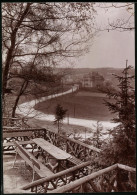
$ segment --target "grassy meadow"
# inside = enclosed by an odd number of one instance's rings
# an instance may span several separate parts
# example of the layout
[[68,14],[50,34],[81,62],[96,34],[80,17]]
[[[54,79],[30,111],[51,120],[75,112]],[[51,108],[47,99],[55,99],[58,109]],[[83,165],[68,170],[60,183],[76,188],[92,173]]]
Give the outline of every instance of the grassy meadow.
[[35,109],[39,111],[43,112],[47,114],[53,114],[55,113],[55,109],[58,103],[59,104],[64,107],[63,108],[68,110],[67,112],[67,116],[77,118],[87,119],[103,121],[110,121],[114,115],[112,115],[108,109],[104,104],[104,100],[107,100],[107,98],[105,94],[89,92],[83,91],[79,91],[72,94],[62,95],[64,96],[59,97],[46,101],[39,103],[35,106]]

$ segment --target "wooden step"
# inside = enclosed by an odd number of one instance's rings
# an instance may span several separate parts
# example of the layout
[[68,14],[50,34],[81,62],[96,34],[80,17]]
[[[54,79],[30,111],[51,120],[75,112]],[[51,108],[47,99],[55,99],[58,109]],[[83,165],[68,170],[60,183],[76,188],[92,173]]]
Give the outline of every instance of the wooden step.
[[79,164],[83,163],[81,160],[73,156],[72,156],[67,159],[67,160],[75,164],[75,165],[79,165]]

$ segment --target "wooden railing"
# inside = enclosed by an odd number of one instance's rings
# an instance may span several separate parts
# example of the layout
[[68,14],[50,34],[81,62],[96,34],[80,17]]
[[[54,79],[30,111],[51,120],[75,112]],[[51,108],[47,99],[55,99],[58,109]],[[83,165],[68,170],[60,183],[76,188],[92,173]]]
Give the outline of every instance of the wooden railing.
[[85,162],[81,164],[68,169],[55,174],[52,176],[47,177],[42,179],[40,179],[29,184],[21,188],[23,190],[25,190],[37,193],[45,193],[54,189],[58,188],[59,186],[63,186],[71,182],[72,181],[76,181],[74,180],[85,176],[88,175],[89,168],[87,167],[92,163],[90,162]]
[[[91,159],[91,157],[98,155],[98,154],[100,151],[99,149],[81,142],[56,133],[43,128],[38,129],[34,128],[23,128],[19,129],[12,129],[12,131],[8,129],[4,129],[3,134],[3,142],[5,143],[13,141],[24,141],[32,139],[37,137],[41,137],[48,141],[54,145],[64,150],[68,153],[74,156],[84,162]],[[28,133],[28,137],[27,135]]]
[[21,188],[24,192],[25,193],[25,190],[29,191],[36,193],[50,193],[54,194],[55,193],[75,193],[96,192],[131,192],[136,191],[136,169],[131,167],[120,164],[116,164],[98,171],[88,175],[88,168],[90,164],[90,162],[86,162],[74,167],[58,173],[53,176],[52,176],[38,180],[27,185]]
[[17,127],[23,128],[27,128],[30,126],[26,123],[27,119],[25,118],[15,118],[3,117],[2,119],[3,129],[6,129],[6,127],[11,128],[9,127],[19,128]]
[[73,182],[66,185],[58,188],[47,193],[53,193],[51,194],[58,193],[68,193],[66,192],[73,193],[98,192],[135,192],[136,190],[136,169],[131,167],[120,164],[116,164],[98,171],[87,176],[86,176],[74,181]]
[[[15,128],[11,129],[5,128],[3,130],[3,143],[9,143],[15,141],[21,141],[30,140],[37,137],[41,137],[48,141],[54,145],[62,149],[81,160],[83,163],[74,167],[58,173],[53,176],[55,177],[49,177],[34,182],[22,188],[25,190],[29,189],[33,192],[40,193],[47,193],[45,192],[54,193],[77,192],[116,192],[135,191],[136,186],[135,183],[136,176],[135,178],[136,169],[134,168],[119,164],[112,165],[112,166],[93,173],[93,170],[91,170],[91,166],[93,162],[94,156],[97,156],[100,151],[99,149],[81,142],[77,140],[71,139],[67,137],[48,130],[44,128]],[[13,148],[14,150],[14,145]]]

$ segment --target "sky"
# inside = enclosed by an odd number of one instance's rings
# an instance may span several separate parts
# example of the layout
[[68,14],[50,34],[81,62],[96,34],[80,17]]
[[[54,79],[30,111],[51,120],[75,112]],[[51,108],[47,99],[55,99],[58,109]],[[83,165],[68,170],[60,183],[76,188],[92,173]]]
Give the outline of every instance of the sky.
[[[114,30],[112,31],[102,31],[95,37],[93,41],[93,45],[90,48],[90,52],[84,56],[78,57],[80,58],[76,60],[75,67],[84,68],[93,68],[110,67],[121,68],[125,68],[126,60],[128,60],[128,65],[132,65],[134,68],[135,64],[135,44],[134,31],[127,31],[121,32]],[[98,14],[96,18],[96,21],[98,26],[103,29],[104,27],[108,25],[108,17],[110,22],[112,21],[116,21],[116,19],[127,18],[129,17],[129,15],[125,8],[110,8],[108,9],[110,10],[105,12],[103,8],[98,8]]]

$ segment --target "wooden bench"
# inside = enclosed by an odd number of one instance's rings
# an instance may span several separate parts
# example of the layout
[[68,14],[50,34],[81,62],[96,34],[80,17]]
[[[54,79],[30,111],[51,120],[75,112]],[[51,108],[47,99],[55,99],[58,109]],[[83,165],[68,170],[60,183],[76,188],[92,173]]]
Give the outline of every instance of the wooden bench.
[[45,166],[33,156],[33,155],[20,145],[20,143],[19,143],[15,141],[14,140],[14,144],[16,145],[16,153],[15,160],[13,166],[14,167],[17,156],[18,153],[24,160],[33,170],[33,177],[32,181],[34,180],[34,176],[35,172],[42,178],[45,177],[50,176],[55,174],[52,172]]
[[[71,158],[70,156],[67,160],[73,164],[75,165],[79,165],[83,163],[84,163],[84,162],[72,155],[71,154]],[[87,166],[88,171],[91,172],[92,170],[91,166]]]
[[[10,151],[11,151],[15,150],[15,146],[16,146],[14,142],[12,140],[11,142],[3,143],[3,152]],[[35,143],[31,140],[27,140],[29,141],[20,141],[19,144],[25,146],[29,145],[30,143],[31,147],[31,148],[28,147],[27,149],[32,149],[32,154],[34,149],[33,144],[35,145]]]
[[14,137],[12,138],[17,137],[27,137],[32,136],[32,131],[27,131],[29,132],[25,131],[27,132],[19,132],[13,131],[15,132],[3,132],[3,139],[6,138],[10,138]]
[[[31,140],[27,140],[29,141],[20,141],[19,144],[22,145],[34,144],[35,143]],[[8,143],[3,143],[3,147],[14,146],[16,146],[14,142],[6,142]]]
[[74,156],[71,155],[67,160],[74,164],[74,165],[78,165],[84,162]]

